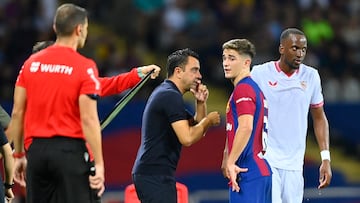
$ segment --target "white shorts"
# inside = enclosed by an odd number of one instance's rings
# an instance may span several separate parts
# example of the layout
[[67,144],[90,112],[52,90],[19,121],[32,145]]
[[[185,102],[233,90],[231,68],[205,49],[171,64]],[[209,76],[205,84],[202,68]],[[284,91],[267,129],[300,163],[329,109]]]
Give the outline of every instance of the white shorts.
[[295,170],[285,170],[272,167],[271,168],[273,173],[272,176],[272,202],[275,203],[302,203],[303,200],[304,186],[303,171]]

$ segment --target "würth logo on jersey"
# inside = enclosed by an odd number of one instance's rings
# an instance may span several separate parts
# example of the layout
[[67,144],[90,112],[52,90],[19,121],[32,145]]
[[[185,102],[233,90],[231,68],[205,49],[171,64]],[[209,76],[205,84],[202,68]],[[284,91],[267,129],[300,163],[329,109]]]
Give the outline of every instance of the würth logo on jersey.
[[65,66],[67,65],[53,64],[42,64],[39,62],[33,62],[31,63],[30,72],[36,72],[40,70],[40,72],[47,73],[51,73],[64,74],[71,75],[73,70],[73,67]]
[[39,68],[40,64],[40,62],[32,62],[30,68],[30,72],[37,72]]
[[277,86],[278,82],[277,81],[271,82],[273,81],[268,81],[269,85],[273,87]]

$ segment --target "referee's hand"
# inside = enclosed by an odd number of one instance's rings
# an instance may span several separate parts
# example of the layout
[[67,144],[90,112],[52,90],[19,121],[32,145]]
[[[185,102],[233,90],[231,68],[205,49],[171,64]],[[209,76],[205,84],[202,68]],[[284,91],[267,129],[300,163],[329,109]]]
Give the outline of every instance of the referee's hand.
[[89,177],[90,187],[98,191],[98,196],[101,197],[105,190],[105,186],[104,184],[105,180],[104,173],[104,166],[99,164],[95,164],[95,170],[96,172],[94,176],[90,175]]

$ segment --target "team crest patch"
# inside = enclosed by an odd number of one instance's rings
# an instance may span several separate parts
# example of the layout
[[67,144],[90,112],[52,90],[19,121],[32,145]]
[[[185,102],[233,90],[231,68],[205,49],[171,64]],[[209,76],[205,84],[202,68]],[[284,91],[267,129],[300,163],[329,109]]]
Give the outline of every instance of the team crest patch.
[[304,88],[304,91],[307,87],[307,82],[305,81],[301,81],[300,84],[303,90]]

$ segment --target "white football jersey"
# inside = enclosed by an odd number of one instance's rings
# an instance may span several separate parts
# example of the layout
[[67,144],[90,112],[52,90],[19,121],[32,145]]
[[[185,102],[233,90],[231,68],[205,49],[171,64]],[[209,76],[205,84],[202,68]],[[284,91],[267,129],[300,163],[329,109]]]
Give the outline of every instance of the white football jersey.
[[277,61],[271,61],[263,64],[254,66],[251,72],[251,77],[259,86],[263,92],[268,103],[268,144],[265,156],[272,167],[289,170],[302,170],[303,166],[306,143],[306,139],[308,124],[308,115],[309,109],[323,106],[323,98],[320,77],[317,70],[307,65],[301,64],[298,70],[290,76],[281,71]]

